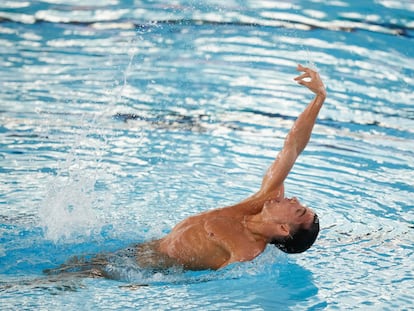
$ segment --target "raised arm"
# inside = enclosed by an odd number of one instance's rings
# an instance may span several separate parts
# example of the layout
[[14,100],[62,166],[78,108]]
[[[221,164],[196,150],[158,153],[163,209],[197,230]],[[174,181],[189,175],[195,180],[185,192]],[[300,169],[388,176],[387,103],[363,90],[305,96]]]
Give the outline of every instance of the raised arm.
[[293,166],[297,158],[305,148],[311,136],[312,130],[317,118],[319,112],[326,98],[326,91],[323,83],[318,73],[311,69],[298,65],[297,70],[304,73],[295,78],[295,81],[311,90],[315,95],[314,99],[310,102],[303,112],[299,116],[293,125],[285,140],[283,148],[277,156],[275,160],[269,168],[263,179],[261,188],[259,192],[262,195],[268,196],[274,191],[280,188]]

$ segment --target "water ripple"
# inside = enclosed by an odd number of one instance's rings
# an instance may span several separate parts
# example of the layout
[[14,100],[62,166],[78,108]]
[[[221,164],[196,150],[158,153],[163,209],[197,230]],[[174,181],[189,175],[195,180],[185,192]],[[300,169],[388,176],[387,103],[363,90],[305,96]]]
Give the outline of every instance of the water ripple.
[[[211,309],[270,308],[305,310],[313,308],[342,309],[364,306],[382,309],[400,309],[411,305],[412,288],[413,228],[414,135],[413,130],[413,6],[405,1],[360,1],[302,2],[248,1],[242,6],[235,2],[219,3],[137,1],[132,8],[129,2],[107,0],[99,4],[55,1],[3,1],[0,5],[0,64],[2,68],[0,98],[0,188],[1,220],[0,273],[8,278],[14,273],[39,275],[44,268],[59,264],[74,253],[95,252],[123,247],[124,243],[160,237],[180,220],[199,211],[235,203],[256,191],[267,167],[273,160],[294,120],[312,96],[293,82],[297,62],[317,66],[328,88],[328,98],[321,112],[310,143],[286,181],[286,195],[298,197],[319,213],[322,226],[321,237],[313,248],[303,256],[287,257],[272,249],[250,264],[236,266],[218,274],[157,276],[146,280],[155,286],[124,289],[102,281],[93,280],[67,285],[95,309],[99,303],[88,299],[96,294],[111,307],[137,304],[145,300],[148,306],[163,307],[175,303],[180,310],[188,305],[188,297],[197,299],[192,308],[211,304]],[[0,288],[9,298],[2,297],[2,306],[18,300],[34,304],[32,296],[44,298],[45,293],[60,291],[49,284],[38,287],[11,281]],[[129,275],[125,281],[143,281],[136,275]],[[243,294],[245,288],[251,288],[249,296]],[[222,293],[233,299],[227,303]]]

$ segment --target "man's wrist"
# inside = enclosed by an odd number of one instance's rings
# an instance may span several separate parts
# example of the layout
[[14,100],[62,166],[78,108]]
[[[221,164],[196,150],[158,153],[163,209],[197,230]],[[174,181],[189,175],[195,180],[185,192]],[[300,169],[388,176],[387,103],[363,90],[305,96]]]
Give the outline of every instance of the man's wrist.
[[323,88],[319,90],[316,94],[317,96],[323,98],[321,99],[326,99],[327,93],[325,88]]

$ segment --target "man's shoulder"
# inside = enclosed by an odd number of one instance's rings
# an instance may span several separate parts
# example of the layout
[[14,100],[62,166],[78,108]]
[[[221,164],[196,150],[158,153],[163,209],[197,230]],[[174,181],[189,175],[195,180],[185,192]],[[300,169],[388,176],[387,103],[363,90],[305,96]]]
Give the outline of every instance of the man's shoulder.
[[240,202],[235,204],[206,211],[196,215],[189,217],[195,219],[207,219],[211,217],[223,216],[228,217],[236,217],[240,215],[250,215],[258,213],[262,210],[264,203],[269,200],[280,200],[284,198],[284,188],[283,183],[279,188],[274,191],[267,193],[257,192]]
[[245,215],[250,215],[258,213],[262,210],[264,202],[266,201],[265,197],[261,196],[259,194],[255,194],[242,201],[233,205],[221,208],[217,210],[220,215],[234,217]]

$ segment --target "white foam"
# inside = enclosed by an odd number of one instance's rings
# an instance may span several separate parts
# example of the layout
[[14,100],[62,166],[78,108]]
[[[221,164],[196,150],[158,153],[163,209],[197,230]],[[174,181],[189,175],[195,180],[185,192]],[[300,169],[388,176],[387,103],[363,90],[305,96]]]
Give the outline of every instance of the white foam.
[[95,211],[97,199],[97,195],[94,191],[95,180],[86,174],[81,176],[54,177],[53,184],[50,184],[39,212],[40,223],[44,230],[45,236],[49,240],[57,241],[62,239],[71,240],[80,236],[89,236],[92,232],[101,228],[101,223]]

